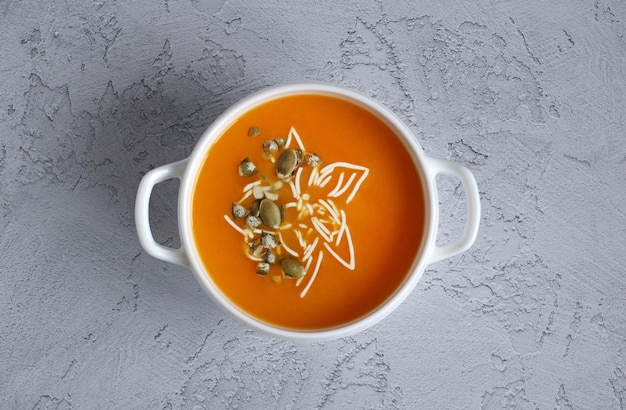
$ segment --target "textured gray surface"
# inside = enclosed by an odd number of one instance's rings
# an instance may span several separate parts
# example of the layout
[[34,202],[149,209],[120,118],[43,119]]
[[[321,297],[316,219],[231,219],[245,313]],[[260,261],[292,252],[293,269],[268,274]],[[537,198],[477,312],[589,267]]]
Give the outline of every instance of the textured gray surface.
[[[8,408],[436,408],[582,408],[626,408],[626,123],[626,3],[619,0],[532,2],[521,1],[439,2],[382,1],[302,2],[287,7],[281,2],[210,1],[1,1],[0,6],[0,408]],[[204,128],[231,103],[264,86],[307,78],[355,88],[381,101],[407,122],[428,154],[465,164],[474,171],[481,191],[483,214],[478,240],[469,253],[429,266],[417,290],[386,321],[352,338],[319,344],[284,342],[250,331],[218,310],[185,269],[165,264],[143,253],[136,238],[132,211],[138,180],[151,168],[187,157]],[[177,184],[173,182],[157,186],[152,219],[160,241],[175,245]],[[455,180],[441,179],[442,238],[458,234],[464,216],[463,194]]]

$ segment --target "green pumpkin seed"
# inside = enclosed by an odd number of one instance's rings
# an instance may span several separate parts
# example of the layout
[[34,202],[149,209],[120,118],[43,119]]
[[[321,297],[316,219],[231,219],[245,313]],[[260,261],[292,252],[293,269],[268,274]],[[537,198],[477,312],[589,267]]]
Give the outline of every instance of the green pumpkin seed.
[[246,244],[251,252],[255,252],[254,251],[258,246],[260,246],[260,239],[258,238],[256,238],[251,241],[252,242],[247,242]]
[[262,131],[259,127],[253,126],[248,129],[248,136],[251,137],[255,137],[261,134],[262,132]]
[[263,143],[263,149],[272,152],[277,152],[279,148],[278,144],[273,140],[265,140]]
[[292,258],[285,258],[280,263],[282,268],[285,275],[290,278],[294,278],[298,279],[304,276],[306,272],[304,268],[296,259]]
[[246,218],[246,223],[250,228],[254,229],[258,228],[261,224],[262,222],[261,218],[253,215],[248,215],[247,220]]
[[262,245],[268,249],[273,249],[277,247],[280,243],[278,239],[272,234],[267,232],[263,232],[261,239],[261,241]]
[[280,156],[277,162],[276,167],[277,176],[282,179],[287,179],[292,177],[298,165],[300,164],[302,156],[302,152],[300,150],[292,149],[288,149],[283,152]]
[[270,264],[265,262],[259,262],[257,266],[256,273],[261,276],[266,276],[269,274],[270,268]]
[[241,205],[233,202],[232,207],[232,216],[234,220],[237,220],[246,217],[249,213],[250,212]]
[[262,200],[259,207],[261,221],[262,220],[268,227],[276,229],[282,222],[281,213],[280,208],[271,200],[266,198]]
[[257,199],[253,201],[250,207],[250,214],[254,216],[258,217],[260,212],[259,210],[261,201],[261,199]]
[[279,148],[279,146],[272,140],[265,140],[263,144],[262,154],[264,158],[273,160],[274,156],[274,154],[278,152]]
[[253,175],[257,173],[258,171],[257,166],[246,157],[241,162],[238,169],[238,172],[240,176],[248,177]]
[[323,162],[321,158],[318,154],[312,153],[307,156],[306,161],[305,161],[307,165],[312,166],[314,167],[322,164]]
[[265,262],[270,264],[274,264],[277,262],[276,257],[276,256],[271,250],[267,250],[264,255],[263,258]]
[[254,245],[253,246],[251,250],[252,250],[252,255],[256,257],[259,257],[264,254],[264,248],[262,244],[260,243],[258,243]]

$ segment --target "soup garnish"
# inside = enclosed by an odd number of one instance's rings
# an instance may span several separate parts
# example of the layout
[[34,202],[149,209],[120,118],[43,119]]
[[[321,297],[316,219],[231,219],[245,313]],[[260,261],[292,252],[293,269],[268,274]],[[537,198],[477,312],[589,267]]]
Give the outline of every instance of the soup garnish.
[[[295,128],[291,127],[286,138],[265,139],[261,145],[262,155],[271,165],[252,163],[247,156],[239,164],[238,172],[245,182],[253,177],[258,179],[243,186],[243,196],[236,202],[232,204],[231,215],[224,215],[224,219],[243,236],[243,255],[257,262],[256,274],[269,277],[274,283],[279,283],[284,279],[295,279],[297,287],[306,280],[306,284],[299,297],[304,298],[317,276],[326,251],[347,269],[354,270],[356,266],[355,254],[346,213],[334,200],[345,198],[346,205],[352,200],[369,173],[369,168],[345,162],[337,162],[325,165],[320,155],[307,151],[301,138]],[[252,126],[248,130],[248,136],[257,137],[263,133],[259,127]]]

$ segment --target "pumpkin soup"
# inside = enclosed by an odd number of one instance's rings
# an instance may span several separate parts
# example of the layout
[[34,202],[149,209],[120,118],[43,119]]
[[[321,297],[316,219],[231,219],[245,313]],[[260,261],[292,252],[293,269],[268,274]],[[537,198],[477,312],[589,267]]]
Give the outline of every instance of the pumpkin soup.
[[192,227],[199,254],[211,278],[229,300],[245,312],[269,324],[284,328],[306,330],[331,328],[351,322],[375,309],[394,293],[410,270],[421,242],[424,220],[424,203],[419,174],[403,144],[379,118],[351,102],[329,96],[309,94],[282,97],[267,102],[248,111],[231,124],[213,144],[197,178],[192,204]]

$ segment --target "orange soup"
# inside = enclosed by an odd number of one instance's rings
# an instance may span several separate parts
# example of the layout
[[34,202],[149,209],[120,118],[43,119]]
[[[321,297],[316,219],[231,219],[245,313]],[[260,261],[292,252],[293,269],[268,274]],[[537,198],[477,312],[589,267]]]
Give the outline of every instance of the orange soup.
[[408,274],[421,242],[424,222],[424,201],[420,177],[405,147],[380,119],[353,103],[334,97],[310,94],[281,97],[265,103],[247,112],[230,125],[211,147],[197,178],[192,204],[192,227],[197,249],[211,279],[230,301],[248,314],[269,324],[287,329],[312,330],[328,329],[349,323],[374,310],[391,296]]

